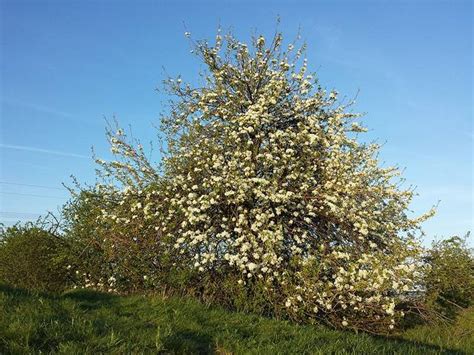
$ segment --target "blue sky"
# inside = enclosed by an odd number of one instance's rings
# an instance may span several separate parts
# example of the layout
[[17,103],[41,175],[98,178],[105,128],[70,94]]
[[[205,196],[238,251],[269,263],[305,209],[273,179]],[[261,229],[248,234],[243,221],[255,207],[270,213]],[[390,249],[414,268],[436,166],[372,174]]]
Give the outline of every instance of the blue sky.
[[213,38],[219,24],[225,29],[231,28],[241,40],[248,40],[252,32],[272,36],[278,14],[281,18],[280,28],[288,38],[293,38],[299,28],[309,47],[307,55],[310,68],[316,72],[324,86],[351,97],[360,91],[354,110],[367,113],[363,120],[370,129],[369,136],[385,143],[380,158],[388,165],[396,164],[405,169],[406,185],[416,185],[419,195],[411,206],[416,213],[425,211],[440,200],[438,214],[424,225],[428,242],[434,238],[465,233],[473,228],[473,180],[472,3],[467,1],[190,1],[15,1],[1,0],[1,66],[0,205],[0,221],[8,225],[19,219],[30,219],[48,210],[53,211],[66,200],[68,193],[61,186],[62,182],[71,183],[70,174],[85,182],[94,182],[94,165],[90,156],[91,145],[101,157],[109,157],[104,135],[104,117],[116,116],[122,125],[132,125],[134,134],[145,142],[157,136],[151,124],[157,123],[165,97],[155,91],[166,74],[181,74],[185,80],[195,82],[200,66],[182,33],[189,30],[194,38]]

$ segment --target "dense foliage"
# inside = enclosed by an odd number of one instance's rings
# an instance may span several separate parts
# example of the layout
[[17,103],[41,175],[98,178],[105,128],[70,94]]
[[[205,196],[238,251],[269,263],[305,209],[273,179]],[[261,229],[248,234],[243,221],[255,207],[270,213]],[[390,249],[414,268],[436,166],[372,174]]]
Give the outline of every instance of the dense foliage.
[[0,281],[14,286],[33,290],[56,291],[64,289],[67,285],[67,261],[64,256],[64,244],[55,232],[47,230],[36,224],[29,223],[24,225],[19,224],[9,227],[0,229]]
[[435,309],[447,316],[451,316],[457,313],[458,309],[468,307],[474,303],[474,255],[473,251],[469,249],[466,243],[466,238],[453,237],[448,239],[439,241],[433,244],[432,248],[427,252],[427,261],[429,266],[427,275],[424,279],[426,290],[427,303]]

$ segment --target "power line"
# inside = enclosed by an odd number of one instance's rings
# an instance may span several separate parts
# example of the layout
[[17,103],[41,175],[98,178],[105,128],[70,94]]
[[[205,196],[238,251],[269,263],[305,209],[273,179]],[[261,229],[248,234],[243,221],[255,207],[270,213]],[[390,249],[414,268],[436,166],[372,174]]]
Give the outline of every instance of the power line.
[[35,213],[21,212],[1,211],[0,212],[0,216],[3,218],[36,218],[42,215],[40,214],[42,213]]
[[62,191],[66,188],[61,188],[48,186],[42,185],[30,184],[16,183],[10,182],[0,181],[0,184],[4,184],[20,186],[35,187],[49,189],[60,190]]
[[33,197],[50,198],[64,199],[68,197],[65,196],[63,197],[57,196],[39,195],[33,194],[28,194],[12,192],[6,192],[0,191],[0,194],[5,194],[16,195]]

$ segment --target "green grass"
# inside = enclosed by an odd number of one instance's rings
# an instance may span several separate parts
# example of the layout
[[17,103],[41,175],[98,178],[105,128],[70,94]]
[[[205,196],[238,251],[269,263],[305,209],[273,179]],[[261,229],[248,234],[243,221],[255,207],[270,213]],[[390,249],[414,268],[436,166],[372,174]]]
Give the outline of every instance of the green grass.
[[424,326],[412,329],[397,337],[382,337],[332,330],[322,326],[304,326],[247,314],[226,311],[216,307],[207,307],[191,299],[165,298],[157,296],[134,296],[124,297],[87,291],[76,291],[57,296],[42,294],[34,294],[0,285],[0,354],[51,353],[74,354],[176,353],[181,354],[213,353],[220,354],[339,354],[351,353],[370,354],[396,353],[403,354],[474,353],[474,337],[471,329],[474,322],[474,311],[467,312],[456,324],[448,328]]

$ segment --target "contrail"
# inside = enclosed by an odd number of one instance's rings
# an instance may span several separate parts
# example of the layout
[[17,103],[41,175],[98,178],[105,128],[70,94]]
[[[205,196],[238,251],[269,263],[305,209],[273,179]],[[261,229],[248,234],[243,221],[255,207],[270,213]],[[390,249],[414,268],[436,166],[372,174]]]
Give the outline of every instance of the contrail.
[[57,110],[53,108],[48,107],[34,104],[6,98],[3,98],[2,101],[3,102],[7,104],[24,107],[37,111],[45,113],[52,114],[58,116],[62,116],[66,118],[74,118],[74,115],[73,115],[69,113]]
[[42,153],[61,156],[87,159],[91,157],[88,156],[79,154],[58,151],[45,149],[26,146],[3,144],[0,143],[0,148],[19,150],[33,152]]
[[70,121],[77,121],[85,123],[91,125],[97,125],[100,123],[97,121],[91,121],[70,113],[58,110],[52,107],[44,106],[12,99],[6,98],[2,98],[0,101],[6,104],[13,105],[13,106],[22,107],[50,115],[63,118]]

